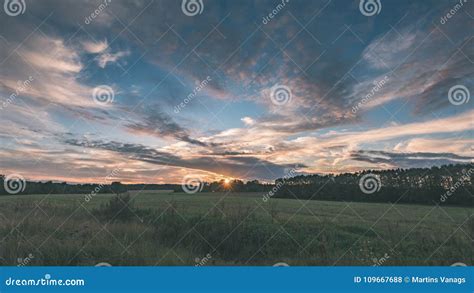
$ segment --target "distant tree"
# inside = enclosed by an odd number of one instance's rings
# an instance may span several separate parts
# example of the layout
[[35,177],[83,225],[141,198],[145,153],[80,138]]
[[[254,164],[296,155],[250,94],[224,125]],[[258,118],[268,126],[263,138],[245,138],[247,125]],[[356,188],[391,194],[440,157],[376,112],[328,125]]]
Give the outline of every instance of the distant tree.
[[111,191],[117,195],[118,195],[127,191],[127,190],[124,185],[123,185],[119,182],[112,182],[112,184],[110,186]]
[[245,191],[250,192],[256,192],[263,191],[263,190],[265,187],[257,180],[251,180],[253,181],[248,181],[245,186]]
[[230,188],[232,190],[236,192],[241,192],[245,191],[244,188],[245,186],[243,181],[239,180],[236,179],[229,182]]

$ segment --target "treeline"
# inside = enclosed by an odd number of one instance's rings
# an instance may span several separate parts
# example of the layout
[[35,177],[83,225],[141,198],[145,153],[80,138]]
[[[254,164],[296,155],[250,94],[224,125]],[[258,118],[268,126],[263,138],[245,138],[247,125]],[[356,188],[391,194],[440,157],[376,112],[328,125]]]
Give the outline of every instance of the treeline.
[[405,203],[434,204],[432,203],[470,206],[474,206],[474,188],[473,184],[474,164],[463,164],[461,165],[449,165],[440,167],[384,170],[368,170],[356,173],[348,173],[336,175],[305,175],[276,180],[276,190],[272,196],[276,198],[290,198],[322,200],[351,201]]
[[40,182],[13,180],[9,182],[5,182],[6,178],[4,175],[0,175],[0,195],[19,194],[88,194],[93,193],[97,194],[102,193],[122,193],[127,191],[140,190],[175,190],[173,191],[181,190],[181,185],[175,184],[123,184],[119,182],[111,182],[92,184],[71,184],[64,182],[54,182],[50,181],[46,182]]
[[[474,206],[474,188],[473,184],[474,164],[462,164],[458,165],[449,165],[440,167],[384,170],[367,170],[362,172],[333,175],[303,175],[277,179],[274,184],[262,183],[256,180],[244,182],[240,180],[208,182],[202,183],[201,192],[266,192],[266,198],[289,198],[323,200],[350,201],[415,203],[430,204],[436,203],[469,206]],[[176,192],[183,192],[183,187],[178,184],[122,184],[118,182],[98,184],[70,184],[66,183],[21,181],[15,182],[5,182],[6,177],[0,174],[0,195],[17,194],[63,194],[118,193],[136,190],[172,190]],[[10,192],[13,188],[15,193]]]
[[224,180],[217,181],[209,183],[204,183],[203,185],[202,192],[228,192],[226,191],[235,192],[266,192],[271,190],[274,186],[274,184],[268,184],[262,183],[257,180],[254,180],[245,182],[241,180],[235,179],[237,180],[232,180],[228,182]]
[[[9,182],[10,187],[4,184],[6,179],[4,175],[0,175],[0,195],[19,194],[88,194],[92,193],[96,194],[119,193],[123,193],[128,191],[147,190],[170,190],[176,192],[183,192],[183,187],[179,184],[123,184],[119,182],[110,182],[94,184],[71,184],[64,182],[54,182],[50,181],[46,182],[20,181],[13,181]],[[220,192],[224,191],[237,192],[262,192],[270,190],[275,185],[261,183],[257,180],[244,182],[240,180],[233,180],[227,184],[222,180],[214,182],[202,182],[201,192]]]

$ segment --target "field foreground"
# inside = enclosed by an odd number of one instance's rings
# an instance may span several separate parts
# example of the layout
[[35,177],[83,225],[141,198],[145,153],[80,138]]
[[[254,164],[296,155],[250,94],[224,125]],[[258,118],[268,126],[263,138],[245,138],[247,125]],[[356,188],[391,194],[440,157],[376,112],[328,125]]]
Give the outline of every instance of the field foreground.
[[98,195],[88,198],[84,195],[28,195],[0,197],[0,265],[94,265],[101,263],[120,265],[271,265],[279,263],[294,265],[451,265],[455,263],[474,264],[474,208],[390,204],[316,201],[302,201],[294,199],[277,199],[263,200],[263,194],[253,193],[201,193],[192,195],[175,193],[151,194],[144,192],[131,195],[132,200],[127,206],[122,199],[113,202],[114,194]]

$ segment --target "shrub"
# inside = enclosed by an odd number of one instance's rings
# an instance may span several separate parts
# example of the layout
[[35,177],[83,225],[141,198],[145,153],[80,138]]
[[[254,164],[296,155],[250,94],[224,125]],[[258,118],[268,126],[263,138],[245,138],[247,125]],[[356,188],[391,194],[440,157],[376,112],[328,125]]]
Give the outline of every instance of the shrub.
[[133,200],[131,198],[130,194],[126,193],[127,194],[117,194],[111,198],[108,202],[100,207],[96,212],[101,217],[103,217],[111,221],[129,221],[133,218],[136,211]]

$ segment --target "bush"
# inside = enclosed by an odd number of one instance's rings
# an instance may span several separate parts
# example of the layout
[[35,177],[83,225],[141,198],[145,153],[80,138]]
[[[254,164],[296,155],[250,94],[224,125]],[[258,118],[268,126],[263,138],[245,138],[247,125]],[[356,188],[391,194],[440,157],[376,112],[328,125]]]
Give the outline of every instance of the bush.
[[133,218],[136,211],[133,200],[131,198],[130,194],[126,193],[127,194],[117,194],[111,198],[108,202],[100,207],[96,212],[101,217],[103,217],[111,221],[129,221]]

